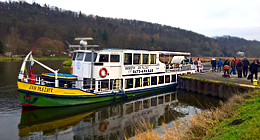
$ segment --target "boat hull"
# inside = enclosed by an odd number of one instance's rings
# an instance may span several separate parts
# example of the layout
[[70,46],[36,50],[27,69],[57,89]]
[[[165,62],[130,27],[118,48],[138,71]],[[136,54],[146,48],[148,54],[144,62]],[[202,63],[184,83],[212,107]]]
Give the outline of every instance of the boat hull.
[[[20,94],[20,98],[22,106],[26,108],[27,107],[55,107],[70,106],[77,105],[90,104],[100,102],[120,100],[126,100],[135,98],[143,96],[147,96],[151,94],[156,93],[163,91],[174,90],[177,84],[172,84],[156,87],[144,89],[136,89],[131,91],[127,91],[124,93],[114,93],[98,94],[90,93],[83,91],[79,89],[71,89],[59,88],[44,86],[42,86],[34,84],[21,82],[18,81],[18,90]],[[52,88],[50,89],[45,92],[46,91],[42,89],[49,89],[47,88]],[[48,91],[53,91],[53,93],[47,92]],[[33,90],[31,90],[33,89],[29,87],[34,87]]]

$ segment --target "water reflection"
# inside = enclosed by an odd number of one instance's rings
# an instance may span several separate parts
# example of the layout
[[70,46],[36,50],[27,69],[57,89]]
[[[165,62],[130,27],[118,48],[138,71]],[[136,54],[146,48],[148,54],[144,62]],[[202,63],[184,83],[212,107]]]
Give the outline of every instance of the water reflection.
[[[76,139],[80,140],[87,139],[122,139],[131,137],[135,135],[135,130],[139,128],[139,123],[141,119],[151,123],[155,129],[160,129],[161,124],[165,122],[168,127],[172,126],[169,124],[178,117],[183,118],[202,110],[194,106],[178,102],[180,100],[189,100],[185,94],[187,93],[180,92],[180,97],[177,98],[177,92],[170,92],[130,101],[123,103],[106,102],[95,104],[79,106],[33,110],[24,110],[23,109],[19,126],[19,135],[21,139],[40,139],[44,138],[59,139]],[[214,102],[214,99],[210,99],[205,102]]]
[[178,116],[182,116],[182,113],[178,113],[176,112],[174,117],[161,117],[168,114],[166,107],[170,105],[176,106],[177,101],[177,92],[173,92],[164,94],[153,96],[124,103],[115,104],[112,102],[105,102],[101,103],[82,106],[66,107],[58,108],[54,108],[35,110],[24,110],[23,109],[19,126],[19,136],[23,139],[37,139],[47,137],[51,137],[55,139],[61,139],[66,136],[66,139],[122,139],[124,138],[124,134],[128,137],[134,136],[135,129],[140,119],[150,120],[151,123],[156,127],[161,124],[162,121],[167,122],[171,121]]

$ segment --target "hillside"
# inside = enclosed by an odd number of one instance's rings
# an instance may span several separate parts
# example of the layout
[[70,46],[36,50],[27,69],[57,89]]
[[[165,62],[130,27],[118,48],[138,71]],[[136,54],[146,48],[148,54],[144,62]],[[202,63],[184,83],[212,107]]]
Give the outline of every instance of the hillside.
[[256,52],[260,51],[260,42],[256,41],[249,41],[241,38],[225,36],[212,38],[190,31],[185,30],[178,28],[142,21],[101,17],[92,15],[86,15],[80,12],[75,12],[45,5],[43,7],[36,3],[32,4],[29,4],[25,2],[0,2],[0,53],[11,51],[14,54],[21,54],[28,53],[29,50],[34,49],[38,56],[47,56],[54,53],[56,54],[60,54],[68,49],[67,41],[71,44],[75,44],[79,43],[73,39],[76,37],[92,37],[95,39],[88,43],[95,44],[99,44],[101,48],[124,48],[139,49],[158,50],[181,51],[191,52],[193,56],[234,56],[236,51],[243,51],[250,57],[259,57],[260,55]]

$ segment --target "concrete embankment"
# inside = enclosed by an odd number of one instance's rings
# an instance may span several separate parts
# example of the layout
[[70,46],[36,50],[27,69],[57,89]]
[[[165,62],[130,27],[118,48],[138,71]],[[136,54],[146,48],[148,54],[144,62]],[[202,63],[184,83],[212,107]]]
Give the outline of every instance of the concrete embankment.
[[230,78],[224,78],[222,77],[223,73],[211,72],[207,72],[205,73],[199,73],[188,75],[180,76],[179,79],[179,88],[181,89],[199,93],[202,94],[220,98],[223,99],[227,99],[234,95],[234,94],[243,93],[257,89],[260,89],[260,86],[253,86],[253,85],[250,80],[247,80],[247,78],[238,78],[237,75],[231,75]]

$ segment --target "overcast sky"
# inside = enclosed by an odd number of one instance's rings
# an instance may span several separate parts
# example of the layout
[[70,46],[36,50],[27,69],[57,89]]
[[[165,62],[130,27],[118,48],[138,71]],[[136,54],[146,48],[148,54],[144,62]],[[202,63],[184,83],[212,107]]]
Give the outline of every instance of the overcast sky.
[[35,2],[43,5],[45,3],[50,6],[55,6],[63,9],[77,12],[81,11],[87,15],[91,14],[106,17],[132,19],[156,23],[193,31],[210,37],[228,35],[244,38],[248,40],[256,40],[260,41],[260,0],[155,0],[127,0],[129,1],[121,0],[51,0],[25,0],[29,3]]

